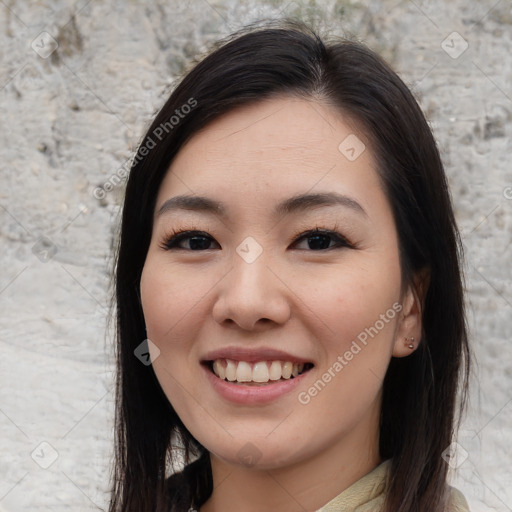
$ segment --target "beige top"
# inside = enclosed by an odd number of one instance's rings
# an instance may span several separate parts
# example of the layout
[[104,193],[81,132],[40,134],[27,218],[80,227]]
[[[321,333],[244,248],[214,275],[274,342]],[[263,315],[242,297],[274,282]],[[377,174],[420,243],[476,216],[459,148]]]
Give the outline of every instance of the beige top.
[[[381,512],[385,498],[385,486],[387,477],[391,464],[391,460],[386,460],[372,471],[357,481],[321,508],[315,512]],[[457,489],[450,487],[450,494],[448,508],[446,512],[470,512],[467,502],[463,495]],[[194,509],[190,508],[188,512],[198,512]]]
[[[385,499],[385,488],[386,478],[390,467],[391,461],[387,460],[349,487],[316,512],[377,512],[381,510]],[[469,512],[469,508],[466,500],[462,494],[456,489],[450,487],[450,499],[447,512]]]

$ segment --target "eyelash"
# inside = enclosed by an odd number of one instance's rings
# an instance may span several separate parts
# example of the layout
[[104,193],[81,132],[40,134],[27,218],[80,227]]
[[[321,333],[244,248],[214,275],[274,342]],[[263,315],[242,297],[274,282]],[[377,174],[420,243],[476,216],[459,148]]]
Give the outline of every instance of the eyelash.
[[[305,231],[300,231],[295,234],[292,239],[292,244],[295,244],[304,239],[311,238],[318,235],[329,236],[334,239],[335,245],[326,249],[310,250],[307,252],[324,252],[343,247],[348,248],[355,249],[355,246],[343,235],[339,231],[336,225],[332,230],[320,228],[318,226],[314,229]],[[194,229],[182,229],[178,228],[165,235],[160,246],[163,250],[182,250],[192,252],[203,252],[212,249],[194,250],[180,247],[176,247],[180,242],[189,238],[197,237],[213,239],[207,232]]]

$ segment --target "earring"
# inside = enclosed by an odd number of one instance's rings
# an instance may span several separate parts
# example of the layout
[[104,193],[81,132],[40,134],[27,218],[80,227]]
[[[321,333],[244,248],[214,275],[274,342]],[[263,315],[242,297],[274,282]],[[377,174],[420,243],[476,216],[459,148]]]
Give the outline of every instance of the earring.
[[[410,339],[411,343],[408,344],[408,348],[411,349],[413,349],[415,347],[414,342],[414,337],[411,337]],[[408,338],[406,336],[405,339],[407,343]]]

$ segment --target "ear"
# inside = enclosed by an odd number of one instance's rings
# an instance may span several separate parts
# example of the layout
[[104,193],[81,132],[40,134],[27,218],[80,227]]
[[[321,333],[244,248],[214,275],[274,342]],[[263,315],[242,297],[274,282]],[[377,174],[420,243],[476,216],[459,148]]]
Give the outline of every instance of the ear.
[[[430,281],[430,273],[429,269],[423,269],[416,273],[411,282],[407,287],[402,300],[402,309],[398,323],[397,328],[395,341],[392,353],[393,357],[404,357],[409,355],[417,349],[421,341],[422,329],[422,316],[424,305],[426,295]],[[412,349],[409,345],[413,345]]]

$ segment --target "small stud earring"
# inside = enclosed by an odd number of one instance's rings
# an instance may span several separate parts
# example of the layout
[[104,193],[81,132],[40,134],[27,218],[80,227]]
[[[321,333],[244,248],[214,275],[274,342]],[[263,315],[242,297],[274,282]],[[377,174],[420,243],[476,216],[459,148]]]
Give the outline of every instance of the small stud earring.
[[[413,349],[415,347],[414,342],[414,337],[411,337],[410,339],[411,343],[409,343],[408,347],[409,349]],[[405,340],[407,341],[408,339],[406,336]]]

